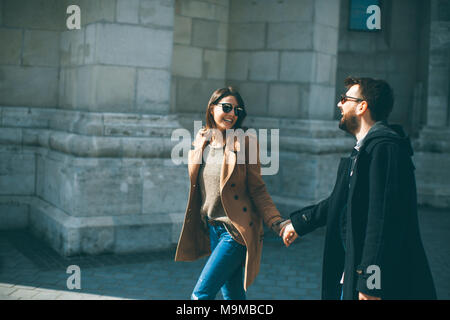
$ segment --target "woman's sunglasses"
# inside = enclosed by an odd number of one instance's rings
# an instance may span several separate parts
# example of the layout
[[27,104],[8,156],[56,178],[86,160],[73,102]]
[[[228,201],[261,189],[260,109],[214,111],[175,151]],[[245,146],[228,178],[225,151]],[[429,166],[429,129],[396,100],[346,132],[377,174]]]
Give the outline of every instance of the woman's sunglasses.
[[345,94],[341,94],[340,96],[340,100],[341,104],[343,104],[348,100],[359,102],[361,102],[365,100],[363,99],[347,96]]
[[[233,105],[230,103],[218,103],[219,106],[220,104],[224,113],[228,113],[233,109]],[[234,114],[239,117],[243,116],[245,115],[245,111],[244,108],[240,107],[234,107]]]

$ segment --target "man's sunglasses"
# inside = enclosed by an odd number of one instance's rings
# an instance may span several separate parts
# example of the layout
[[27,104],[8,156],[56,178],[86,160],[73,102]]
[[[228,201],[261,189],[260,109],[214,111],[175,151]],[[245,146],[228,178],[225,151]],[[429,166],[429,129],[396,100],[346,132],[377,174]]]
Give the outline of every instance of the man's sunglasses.
[[[230,103],[218,103],[219,106],[220,104],[224,113],[229,113],[233,109],[233,105]],[[240,107],[234,107],[234,114],[239,117],[244,116],[246,113],[244,108]]]
[[343,104],[348,100],[359,102],[365,101],[364,100],[364,99],[357,98],[344,95],[345,94],[341,94],[340,96],[340,100],[341,104]]

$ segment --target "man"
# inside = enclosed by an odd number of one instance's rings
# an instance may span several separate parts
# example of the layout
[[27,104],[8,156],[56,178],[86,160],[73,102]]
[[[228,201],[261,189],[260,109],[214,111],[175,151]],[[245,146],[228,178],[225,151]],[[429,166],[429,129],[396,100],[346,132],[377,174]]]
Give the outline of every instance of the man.
[[288,247],[298,236],[302,236],[322,226],[327,226],[323,261],[322,292],[322,299],[353,299],[368,300],[391,299],[436,299],[434,284],[422,243],[418,225],[416,189],[411,144],[400,126],[387,124],[387,119],[393,107],[393,91],[385,81],[368,78],[350,78],[345,79],[345,85],[348,90],[337,105],[342,116],[338,127],[356,137],[357,142],[350,157],[341,159],[338,170],[336,184],[330,196],[319,203],[294,212],[290,215],[291,223],[284,229],[283,240]]

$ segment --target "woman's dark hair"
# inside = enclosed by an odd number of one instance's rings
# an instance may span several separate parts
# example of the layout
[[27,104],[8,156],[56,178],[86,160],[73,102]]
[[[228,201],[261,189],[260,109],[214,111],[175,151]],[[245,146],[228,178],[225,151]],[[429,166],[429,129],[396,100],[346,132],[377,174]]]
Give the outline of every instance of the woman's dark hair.
[[206,111],[206,129],[217,128],[212,114],[211,113],[211,109],[218,104],[220,100],[228,96],[232,96],[237,100],[238,106],[244,109],[243,115],[239,116],[233,128],[236,129],[241,128],[243,120],[245,119],[246,115],[244,102],[239,92],[232,87],[224,87],[226,88],[221,88],[214,91],[208,103]]
[[370,111],[371,117],[374,121],[387,120],[387,119],[393,108],[394,99],[393,90],[387,82],[383,80],[378,80],[370,78],[364,78],[348,77],[343,81],[347,89],[348,89],[354,85],[359,85],[359,91],[362,99],[364,99],[367,103]]

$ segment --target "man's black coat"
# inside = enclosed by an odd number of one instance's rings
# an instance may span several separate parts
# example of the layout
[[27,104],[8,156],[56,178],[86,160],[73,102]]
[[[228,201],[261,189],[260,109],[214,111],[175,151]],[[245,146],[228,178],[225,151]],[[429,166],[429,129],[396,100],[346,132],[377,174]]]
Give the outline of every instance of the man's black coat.
[[[345,270],[343,299],[358,299],[358,292],[386,299],[436,299],[434,284],[422,243],[418,224],[416,188],[411,144],[400,126],[391,126],[384,122],[377,122],[367,134],[359,151],[355,150],[350,158],[342,158],[339,165],[336,184],[332,193],[328,198],[315,205],[293,212],[290,217],[297,234],[302,236],[321,226],[327,226],[323,261],[322,288],[322,299],[339,299],[341,294],[340,278]],[[368,267],[373,265],[379,267],[380,289],[374,288],[366,283],[376,284],[374,271]]]

